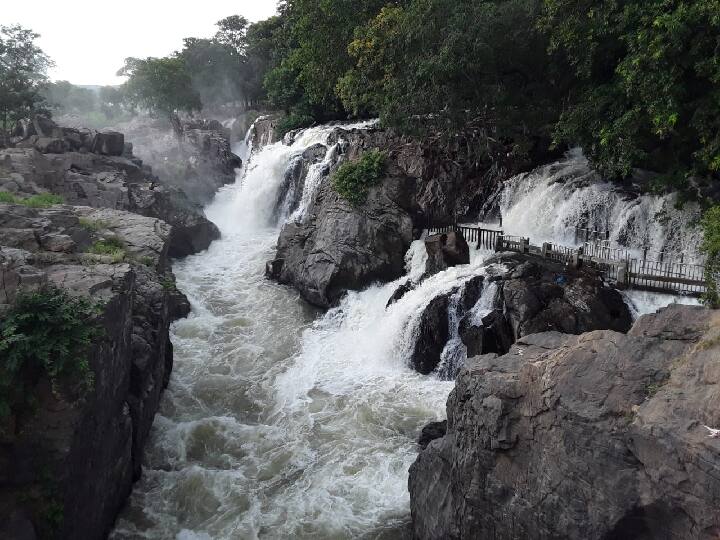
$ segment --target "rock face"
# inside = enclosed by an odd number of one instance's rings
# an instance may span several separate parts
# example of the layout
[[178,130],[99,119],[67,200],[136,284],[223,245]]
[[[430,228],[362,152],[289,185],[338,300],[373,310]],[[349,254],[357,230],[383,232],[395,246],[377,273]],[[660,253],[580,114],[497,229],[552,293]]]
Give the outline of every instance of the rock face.
[[632,324],[631,315],[620,294],[615,290],[605,286],[597,276],[589,272],[570,269],[559,263],[537,257],[518,254],[499,254],[489,260],[485,266],[503,268],[501,272],[490,278],[497,288],[493,304],[494,311],[484,317],[481,326],[467,319],[461,321],[460,335],[471,355],[492,352],[505,353],[514,341],[529,334],[553,330],[569,334],[578,334],[592,330],[609,329],[625,333]]
[[499,181],[528,168],[548,156],[539,154],[530,160],[519,159],[508,149],[500,146],[487,156],[487,161],[478,160],[473,136],[457,138],[446,144],[430,141],[423,143],[379,129],[346,130],[339,127],[329,136],[328,145],[338,143],[338,159],[334,160],[333,168],[343,161],[355,159],[367,150],[380,149],[387,152],[385,175],[379,184],[371,189],[367,200],[361,207],[354,207],[337,195],[331,185],[330,176],[324,177],[302,223],[288,223],[280,234],[276,259],[283,259],[283,269],[279,276],[280,282],[294,285],[308,301],[321,307],[328,307],[347,291],[362,288],[377,280],[386,281],[402,276],[404,265],[402,259],[412,240],[419,237],[420,230],[431,222],[436,224],[453,223],[469,216],[476,217],[489,194],[493,192]]
[[469,264],[470,258],[469,247],[461,232],[450,232],[449,233],[439,234],[429,236],[425,241],[425,246],[428,256],[426,267],[426,274],[433,275],[450,267],[463,264]]
[[[172,368],[172,349],[167,332],[172,319],[185,312],[186,299],[174,288],[174,278],[169,269],[170,226],[158,219],[117,210],[57,205],[46,209],[32,209],[24,206],[0,204],[0,309],[12,303],[19,291],[35,289],[47,284],[68,289],[72,294],[90,297],[103,303],[97,321],[103,333],[89,351],[89,364],[95,378],[92,390],[80,401],[51,386],[42,375],[34,386],[37,408],[31,417],[4,418],[0,434],[0,538],[105,538],[141,469],[142,449]],[[124,247],[121,258],[87,253],[96,241],[112,238]]]
[[95,134],[92,145],[96,152],[67,150],[57,154],[42,154],[34,148],[10,148],[0,151],[0,191],[7,191],[19,197],[25,197],[48,191],[61,196],[66,203],[106,208],[121,209],[161,219],[173,226],[173,233],[170,242],[170,256],[181,257],[207,248],[211,241],[219,237],[219,231],[216,226],[206,219],[199,204],[191,202],[183,192],[172,186],[163,185],[148,167],[130,153],[120,156],[116,152],[123,141],[122,133]]
[[638,320],[627,335],[607,330],[575,336],[549,332],[522,337],[505,356],[485,355],[470,359],[458,377],[447,404],[448,422],[446,435],[431,442],[410,468],[409,486],[415,537],[420,539],[521,538],[554,539],[631,539],[674,538],[711,540],[720,534],[720,443],[705,426],[720,428],[720,314],[699,307],[673,306]]

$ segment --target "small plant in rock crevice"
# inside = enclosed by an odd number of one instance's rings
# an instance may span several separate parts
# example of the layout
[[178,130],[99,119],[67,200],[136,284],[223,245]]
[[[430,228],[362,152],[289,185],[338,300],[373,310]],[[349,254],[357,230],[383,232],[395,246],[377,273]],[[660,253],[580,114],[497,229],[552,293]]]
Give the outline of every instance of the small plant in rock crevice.
[[113,262],[121,262],[126,256],[125,245],[118,237],[110,237],[105,239],[96,241],[89,250],[89,253],[100,255],[106,255],[112,257]]
[[331,179],[334,189],[354,206],[359,206],[366,201],[370,187],[379,183],[384,172],[387,155],[384,151],[372,150],[365,153],[356,160],[343,163],[333,174]]

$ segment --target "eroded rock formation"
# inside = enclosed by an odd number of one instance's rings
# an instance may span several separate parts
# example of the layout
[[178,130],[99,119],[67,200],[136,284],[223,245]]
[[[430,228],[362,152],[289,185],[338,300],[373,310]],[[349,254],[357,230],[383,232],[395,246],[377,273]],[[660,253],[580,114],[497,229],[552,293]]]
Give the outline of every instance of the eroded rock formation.
[[719,313],[697,307],[673,306],[638,320],[627,335],[609,330],[589,332],[578,336],[549,332],[521,337],[504,357],[493,354],[471,358],[460,373],[447,404],[447,434],[430,442],[410,469],[409,485],[415,536],[420,539],[518,539],[631,539],[674,538],[710,540],[720,535],[720,439],[708,436],[720,425],[720,323]]

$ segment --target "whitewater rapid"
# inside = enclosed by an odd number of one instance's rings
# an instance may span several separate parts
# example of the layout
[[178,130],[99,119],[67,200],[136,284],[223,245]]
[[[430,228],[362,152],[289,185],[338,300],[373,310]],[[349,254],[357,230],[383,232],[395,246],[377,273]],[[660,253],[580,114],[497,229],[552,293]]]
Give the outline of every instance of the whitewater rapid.
[[[399,539],[409,537],[408,469],[417,454],[416,438],[423,424],[445,418],[445,401],[454,384],[435,375],[421,376],[407,366],[423,309],[435,297],[455,290],[483,270],[489,252],[473,251],[471,264],[452,268],[428,278],[388,308],[385,304],[398,286],[409,279],[418,282],[424,271],[426,255],[422,241],[415,241],[406,255],[407,277],[348,294],[337,307],[323,314],[305,304],[294,290],[263,278],[264,263],[273,257],[280,225],[276,210],[279,189],[290,162],[312,144],[326,144],[331,127],[315,127],[300,133],[292,145],[272,144],[255,153],[234,185],[223,188],[205,211],[223,234],[207,251],[174,263],[178,285],[193,305],[191,314],[171,327],[176,362],[145,452],[143,472],[111,536],[112,540],[149,539],[185,540],[277,538],[342,539],[346,538]],[[506,231],[520,234],[526,231],[562,239],[564,218],[575,214],[572,205],[565,205],[562,212],[541,211],[537,220],[527,214],[533,201],[548,205],[568,198],[549,170],[523,185],[511,183],[503,199]],[[311,166],[298,209],[280,218],[302,220],[333,152],[328,152],[324,162]],[[443,352],[441,369],[451,373],[466,357],[451,310],[451,338]],[[488,286],[472,312],[477,321],[490,311],[494,288]],[[636,296],[635,313],[642,313],[673,300]],[[605,186],[596,186],[579,204],[604,195]]]

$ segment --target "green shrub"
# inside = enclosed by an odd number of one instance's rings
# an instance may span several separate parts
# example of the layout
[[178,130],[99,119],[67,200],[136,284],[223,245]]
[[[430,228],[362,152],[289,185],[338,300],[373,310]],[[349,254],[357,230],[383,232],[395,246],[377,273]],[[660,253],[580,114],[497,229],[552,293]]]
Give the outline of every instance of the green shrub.
[[4,203],[13,204],[17,202],[17,198],[11,193],[4,191],[0,191],[0,203]]
[[33,208],[47,208],[55,204],[62,204],[65,200],[60,196],[49,193],[44,193],[35,195],[25,198],[18,197],[11,193],[2,191],[4,192],[0,192],[0,203],[18,204]]
[[53,205],[63,203],[64,199],[60,196],[49,193],[42,193],[23,199],[17,201],[18,203],[31,208],[47,208]]
[[287,133],[293,130],[311,126],[314,122],[312,116],[296,113],[292,113],[279,120],[276,128],[278,135],[281,139]]
[[702,247],[707,256],[706,269],[707,290],[704,299],[707,304],[713,307],[720,307],[720,204],[707,210],[703,217],[702,224],[704,235]]
[[368,194],[369,188],[379,182],[384,172],[387,153],[377,150],[372,150],[365,153],[357,160],[344,163],[338,168],[332,176],[332,185],[337,192],[355,206],[359,206],[365,202]]
[[112,257],[113,262],[119,262],[123,260],[126,254],[125,249],[125,244],[118,237],[112,237],[97,241],[91,246],[89,253],[100,255],[107,255]]
[[93,340],[100,335],[99,327],[91,321],[98,312],[98,306],[88,299],[71,297],[65,290],[53,287],[47,287],[38,291],[20,294],[14,304],[0,324],[0,417],[27,409],[33,401],[32,388],[42,374],[46,374],[55,388],[60,383],[68,383],[82,394],[92,387],[93,375],[90,369],[87,354]]

